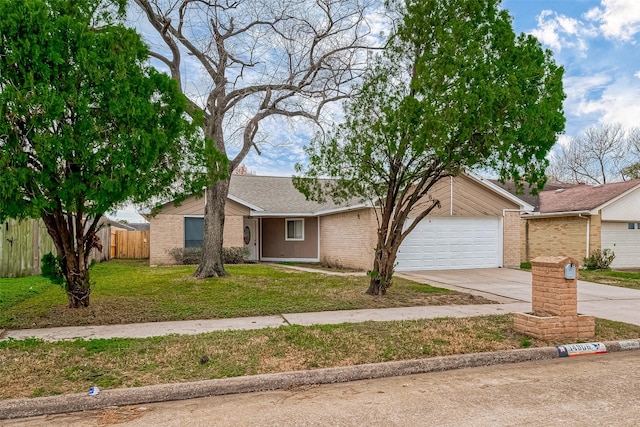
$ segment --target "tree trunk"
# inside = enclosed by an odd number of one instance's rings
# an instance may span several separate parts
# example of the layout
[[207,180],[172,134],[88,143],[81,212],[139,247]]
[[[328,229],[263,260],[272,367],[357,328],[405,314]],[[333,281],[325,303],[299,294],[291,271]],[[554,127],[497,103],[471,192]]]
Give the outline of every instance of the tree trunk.
[[90,275],[87,263],[81,263],[78,256],[74,253],[66,255],[63,259],[63,271],[67,285],[67,294],[70,308],[88,307],[90,302],[89,297],[91,292],[90,283]]
[[85,225],[81,213],[75,215],[71,218],[66,217],[59,208],[54,214],[43,214],[42,218],[54,243],[58,257],[61,261],[60,266],[62,274],[70,308],[88,307],[90,302],[89,296],[91,292],[90,283],[90,274],[88,268],[88,254],[92,247],[102,248],[92,229],[88,231],[93,234],[93,238],[85,243],[84,235]]
[[394,271],[394,266],[397,254],[397,249],[392,248],[386,248],[385,242],[381,243],[379,242],[375,252],[374,265],[370,275],[370,282],[369,287],[365,293],[370,295],[379,296],[385,295],[387,290],[392,284],[392,278]]
[[201,278],[226,276],[228,274],[224,268],[222,248],[223,248],[223,236],[225,217],[225,206],[229,188],[229,178],[216,182],[206,189],[206,200],[204,220],[204,234],[202,258],[198,268],[194,274],[194,277]]

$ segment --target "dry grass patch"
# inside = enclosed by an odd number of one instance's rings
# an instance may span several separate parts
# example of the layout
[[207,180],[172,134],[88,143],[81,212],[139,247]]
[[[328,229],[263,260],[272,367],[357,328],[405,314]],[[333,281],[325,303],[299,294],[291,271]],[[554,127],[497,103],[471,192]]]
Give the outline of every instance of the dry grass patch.
[[[302,370],[468,353],[562,344],[567,342],[544,342],[513,332],[511,315],[458,319],[442,319],[395,322],[374,322],[306,327],[292,326],[261,330],[217,332],[195,336],[173,336],[144,339],[115,339],[48,343],[32,340],[0,342],[0,398],[30,397],[67,393],[87,392],[92,385],[105,389],[129,387],[298,370]],[[602,341],[640,337],[640,327],[597,319],[596,340]]]

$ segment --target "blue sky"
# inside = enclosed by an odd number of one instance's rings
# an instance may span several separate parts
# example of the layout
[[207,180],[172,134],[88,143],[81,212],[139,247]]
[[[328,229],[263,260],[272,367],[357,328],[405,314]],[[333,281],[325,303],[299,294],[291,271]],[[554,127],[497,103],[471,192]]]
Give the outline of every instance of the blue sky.
[[[533,34],[540,40],[544,47],[553,51],[556,62],[565,67],[564,86],[567,97],[564,105],[566,120],[565,133],[558,138],[560,143],[579,135],[586,128],[604,123],[619,123],[628,128],[640,125],[640,0],[503,0],[502,5],[513,17],[513,25],[516,32]],[[302,148],[314,134],[315,130],[302,120],[286,123],[279,121],[267,124],[260,156],[253,150],[244,161],[249,171],[262,175],[288,176],[294,173],[293,165],[306,159]],[[118,217],[137,220],[135,215],[129,215],[133,209],[127,209]]]
[[[566,125],[565,134],[560,136],[560,143],[578,135],[586,128],[604,123],[619,123],[628,128],[640,125],[640,0],[503,0],[502,5],[513,17],[513,26],[517,33],[523,32],[534,35],[540,40],[544,47],[553,51],[556,62],[565,68],[564,86],[567,97],[565,104]],[[306,159],[302,150],[306,137],[312,133],[299,128],[299,139],[295,140],[289,130],[276,131],[271,137],[281,138],[280,142],[264,148],[262,157],[253,152],[244,161],[249,170],[261,175],[292,175],[294,163]]]

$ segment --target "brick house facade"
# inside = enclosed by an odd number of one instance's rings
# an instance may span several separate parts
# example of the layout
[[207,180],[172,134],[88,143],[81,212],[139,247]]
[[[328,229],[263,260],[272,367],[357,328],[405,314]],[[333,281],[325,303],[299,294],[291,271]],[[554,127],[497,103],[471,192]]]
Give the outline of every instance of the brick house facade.
[[521,262],[529,262],[536,257],[547,256],[568,256],[582,264],[585,257],[589,257],[594,250],[611,249],[616,256],[612,264],[612,268],[640,268],[640,179],[623,182],[592,186],[582,184],[541,192],[536,210],[522,215],[520,247]]
[[[377,236],[377,222],[375,210],[366,204],[354,203],[340,206],[330,203],[321,204],[307,201],[293,186],[290,178],[233,175],[225,211],[224,247],[246,247],[247,228],[257,235],[255,259],[269,261],[304,260],[366,270],[371,268]],[[490,266],[518,267],[521,257],[520,211],[529,205],[487,181],[465,175],[440,181],[433,189],[431,196],[441,201],[441,208],[434,211],[427,217],[439,220],[440,227],[457,227],[464,224],[480,231],[484,223],[473,226],[475,219],[479,221],[489,219],[496,227],[496,234],[493,239],[499,259],[492,260]],[[204,213],[204,198],[190,197],[179,206],[169,203],[163,206],[157,215],[149,218],[151,225],[151,247],[150,264],[155,265],[176,263],[169,253],[173,248],[185,247],[189,241],[186,223],[202,221]],[[425,237],[435,242],[435,251],[446,250],[447,238],[438,238],[441,234]],[[483,249],[473,249],[473,243],[465,242],[467,250],[482,255]],[[443,268],[455,268],[456,264],[453,260]]]

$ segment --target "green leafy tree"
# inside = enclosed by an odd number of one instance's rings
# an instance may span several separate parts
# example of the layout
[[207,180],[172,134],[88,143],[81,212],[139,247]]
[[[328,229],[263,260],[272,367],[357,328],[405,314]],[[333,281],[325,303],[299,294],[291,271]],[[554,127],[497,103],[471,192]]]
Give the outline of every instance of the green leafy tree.
[[0,179],[0,218],[42,218],[56,247],[70,307],[89,306],[90,289],[88,256],[92,248],[103,248],[96,234],[103,214],[126,201],[137,203],[156,197],[174,197],[189,187],[201,188],[207,177],[190,166],[202,164],[203,139],[197,134],[198,123],[186,117],[187,100],[181,93],[175,80],[145,65],[149,52],[136,32],[118,23],[124,12],[124,1],[88,0],[0,0]]
[[545,156],[564,127],[562,69],[555,64],[549,51],[545,51],[534,37],[525,34],[515,36],[508,11],[499,9],[499,0],[451,0],[435,1],[410,0],[391,4],[400,17],[386,48],[373,69],[366,77],[358,96],[346,105],[346,122],[336,127],[326,138],[319,137],[306,148],[310,159],[307,165],[297,165],[298,175],[293,182],[307,197],[320,200],[330,197],[338,202],[357,197],[375,205],[378,222],[377,239],[368,294],[383,295],[391,284],[398,249],[405,238],[439,203],[429,192],[440,179],[476,168],[489,168],[499,173],[501,178],[540,184],[544,183]]

